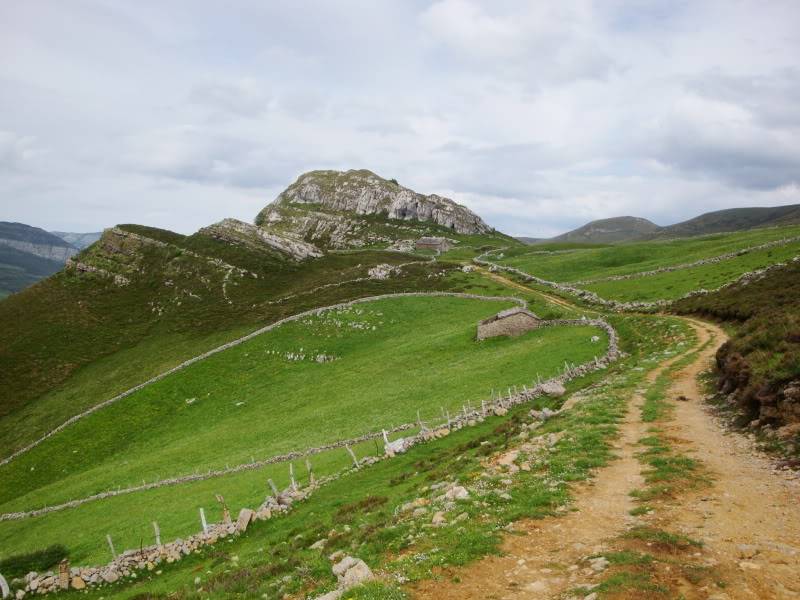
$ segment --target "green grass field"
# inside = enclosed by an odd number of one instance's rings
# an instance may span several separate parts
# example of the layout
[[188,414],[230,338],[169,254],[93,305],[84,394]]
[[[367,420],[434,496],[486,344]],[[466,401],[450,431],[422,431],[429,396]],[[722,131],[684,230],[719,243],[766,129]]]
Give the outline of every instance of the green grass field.
[[[429,493],[427,485],[453,479],[469,486],[480,480],[481,462],[490,453],[500,452],[515,442],[529,406],[521,406],[506,418],[491,418],[476,427],[463,429],[438,442],[417,446],[407,454],[347,476],[323,488],[284,517],[256,524],[242,537],[215,546],[172,565],[159,565],[157,573],[145,573],[125,584],[90,590],[84,594],[91,598],[199,598],[258,597],[277,598],[319,586],[324,590],[334,585],[326,555],[338,548],[363,558],[372,568],[413,579],[430,578],[439,567],[464,564],[499,550],[500,528],[517,518],[542,518],[570,500],[568,483],[583,480],[612,457],[611,443],[625,410],[625,400],[643,381],[647,369],[658,363],[667,347],[674,353],[686,333],[685,326],[673,320],[618,316],[614,323],[623,336],[624,348],[631,355],[609,372],[596,373],[568,385],[570,391],[599,382],[589,399],[564,416],[549,421],[539,433],[565,430],[569,434],[539,469],[523,474],[509,491],[512,499],[505,501],[489,492],[483,503],[461,502],[457,511],[466,510],[471,517],[462,523],[432,529],[393,514],[394,507]],[[265,473],[256,473],[183,487],[179,504],[165,490],[93,504],[74,511],[73,521],[56,515],[19,523],[1,523],[3,557],[8,552],[7,541],[13,538],[19,551],[65,537],[73,564],[109,560],[104,534],[111,533],[118,547],[152,543],[151,520],[158,520],[164,540],[198,529],[197,506],[204,506],[210,519],[220,519],[212,495],[222,492],[232,507],[256,504],[266,494]],[[308,549],[310,545],[333,530],[337,532],[323,552]],[[558,400],[543,398],[536,405],[558,406]],[[175,520],[169,518],[170,507],[177,504]],[[375,499],[371,507],[364,503],[365,498]],[[199,577],[201,590],[193,582]]]
[[785,262],[800,254],[800,242],[797,242],[764,250],[756,251],[721,262],[631,279],[600,282],[581,286],[585,289],[595,292],[603,298],[625,301],[651,301],[661,299],[671,300],[676,299],[693,290],[700,289],[714,290],[748,272],[780,262]]
[[661,267],[689,263],[704,258],[716,256],[787,237],[800,236],[800,226],[789,227],[764,229],[675,240],[631,243],[600,247],[578,248],[543,254],[540,246],[529,246],[522,248],[511,248],[504,251],[504,258],[495,262],[521,269],[544,279],[561,282],[570,282],[617,275],[622,275],[651,270]]
[[[598,331],[589,327],[548,328],[510,339],[474,342],[475,323],[512,303],[445,298],[402,298],[364,304],[343,313],[331,313],[290,324],[183,370],[81,421],[0,469],[0,512],[50,505],[120,486],[232,465],[304,448],[414,420],[418,408],[424,419],[439,419],[441,406],[455,413],[467,400],[475,404],[497,390],[554,374],[566,359],[577,364],[605,351],[603,343],[591,344],[588,339]],[[115,514],[121,538],[132,544],[142,524],[141,495],[134,494],[27,521],[1,524],[0,545],[6,553],[11,539],[26,548],[40,547],[45,541],[58,542],[58,532],[85,531],[94,541],[98,530],[88,522],[106,525]],[[185,509],[189,498],[208,499],[212,490],[225,488],[235,497],[250,500],[264,493],[265,470],[202,483],[149,492],[144,506],[157,519],[185,534],[196,526],[196,508]],[[346,465],[346,454],[314,459],[324,471]],[[285,465],[268,471],[285,480]],[[319,364],[314,358],[322,353],[335,359]],[[87,540],[86,557],[92,556]]]

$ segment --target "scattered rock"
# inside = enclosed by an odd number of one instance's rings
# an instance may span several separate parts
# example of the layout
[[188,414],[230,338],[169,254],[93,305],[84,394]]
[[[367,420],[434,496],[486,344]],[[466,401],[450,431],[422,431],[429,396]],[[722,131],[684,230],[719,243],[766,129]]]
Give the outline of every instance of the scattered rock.
[[79,576],[74,576],[71,580],[71,586],[73,589],[80,590],[86,588],[86,584],[84,580]]
[[566,391],[565,387],[560,383],[556,381],[548,381],[540,385],[544,394],[556,397],[560,397],[564,395]]
[[462,486],[452,486],[445,494],[445,498],[449,500],[458,500],[467,499],[469,496],[469,492]]
[[333,572],[337,577],[339,583],[339,587],[343,589],[349,589],[349,588],[374,578],[374,575],[364,561],[350,556],[347,556],[332,568]]

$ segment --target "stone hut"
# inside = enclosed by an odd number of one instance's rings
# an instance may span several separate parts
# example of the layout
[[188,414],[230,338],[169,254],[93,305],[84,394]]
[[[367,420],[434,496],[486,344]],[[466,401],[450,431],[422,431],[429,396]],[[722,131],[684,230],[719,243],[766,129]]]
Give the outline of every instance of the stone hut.
[[447,251],[453,247],[453,243],[445,237],[421,237],[415,244],[416,249],[423,249],[434,250],[440,253]]
[[538,328],[542,320],[533,313],[525,308],[519,307],[515,307],[510,309],[502,311],[491,317],[479,322],[477,328],[477,340],[481,340],[499,336],[516,336]]

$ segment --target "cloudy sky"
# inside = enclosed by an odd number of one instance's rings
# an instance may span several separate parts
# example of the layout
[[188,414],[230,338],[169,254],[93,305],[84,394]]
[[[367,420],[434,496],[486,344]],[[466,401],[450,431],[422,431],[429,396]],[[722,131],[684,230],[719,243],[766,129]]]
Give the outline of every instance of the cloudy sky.
[[421,192],[445,194],[471,207],[497,228],[516,235],[550,236],[597,218],[631,214],[666,224],[724,207],[800,203],[800,1],[783,1],[485,1],[458,0],[248,1],[6,0],[0,4],[0,220],[17,220],[50,229],[92,231],[120,222],[144,223],[188,233],[227,216],[249,220],[302,172],[317,168],[367,168]]

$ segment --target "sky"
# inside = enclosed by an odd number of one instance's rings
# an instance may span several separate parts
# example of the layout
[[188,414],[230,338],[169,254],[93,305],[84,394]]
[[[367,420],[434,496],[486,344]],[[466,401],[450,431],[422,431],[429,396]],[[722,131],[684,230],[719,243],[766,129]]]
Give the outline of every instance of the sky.
[[303,172],[313,169],[366,168],[422,193],[442,194],[468,206],[492,225],[509,234],[549,237],[599,218],[633,214],[666,225],[724,207],[800,204],[800,4],[797,0],[509,1],[439,0],[217,1],[7,0],[0,4],[0,220],[19,221],[51,230],[94,231],[120,223],[139,223],[188,233],[229,216],[249,221]]

